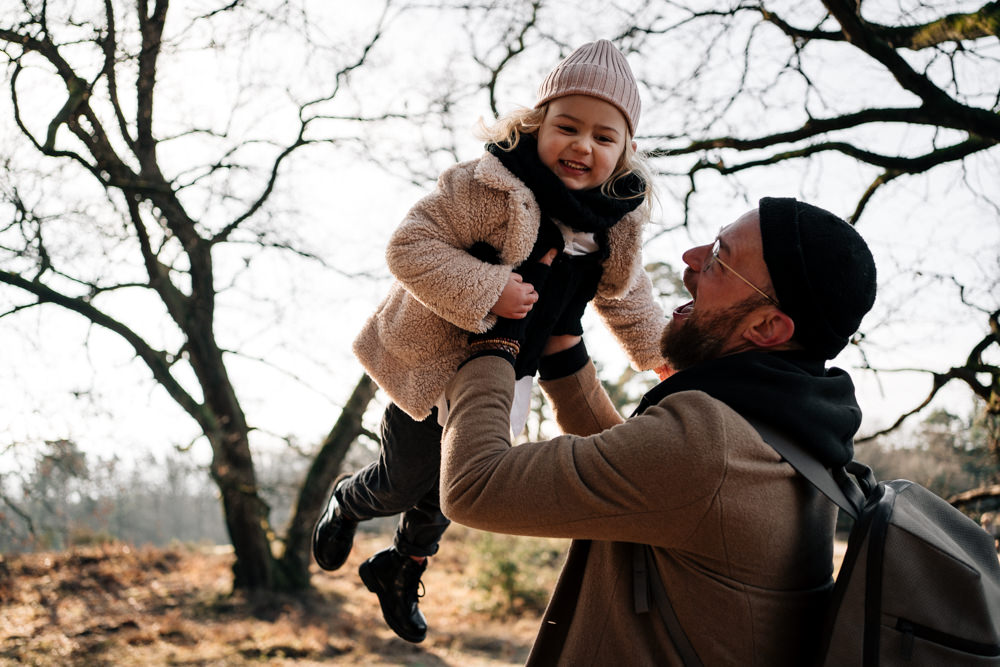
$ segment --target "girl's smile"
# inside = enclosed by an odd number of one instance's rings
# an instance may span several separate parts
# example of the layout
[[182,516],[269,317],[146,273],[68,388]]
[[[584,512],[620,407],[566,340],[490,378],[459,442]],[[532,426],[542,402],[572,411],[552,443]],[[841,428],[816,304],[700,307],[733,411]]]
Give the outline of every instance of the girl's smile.
[[589,171],[589,167],[581,163],[579,163],[569,160],[561,160],[560,163],[562,165],[566,168],[572,171],[581,172]]

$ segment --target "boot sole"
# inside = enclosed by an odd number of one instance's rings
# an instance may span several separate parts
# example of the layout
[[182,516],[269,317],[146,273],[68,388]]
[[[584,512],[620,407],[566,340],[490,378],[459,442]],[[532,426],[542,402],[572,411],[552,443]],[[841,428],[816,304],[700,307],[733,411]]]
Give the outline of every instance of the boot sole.
[[371,566],[367,560],[359,567],[359,574],[362,581],[370,592],[375,594],[378,598],[384,621],[400,638],[412,643],[421,643],[426,637],[426,633],[419,635],[409,634],[396,623],[386,612],[380,593],[382,589],[376,577],[371,571]]

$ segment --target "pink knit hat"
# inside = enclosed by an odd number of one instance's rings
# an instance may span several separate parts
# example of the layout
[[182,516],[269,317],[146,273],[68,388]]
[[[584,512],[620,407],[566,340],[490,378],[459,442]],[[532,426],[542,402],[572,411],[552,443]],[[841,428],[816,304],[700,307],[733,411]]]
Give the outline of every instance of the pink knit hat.
[[581,46],[556,66],[548,75],[539,88],[535,109],[556,98],[576,94],[589,95],[611,103],[623,113],[628,125],[629,132],[634,136],[640,113],[640,100],[636,82],[624,56],[609,40],[599,40]]

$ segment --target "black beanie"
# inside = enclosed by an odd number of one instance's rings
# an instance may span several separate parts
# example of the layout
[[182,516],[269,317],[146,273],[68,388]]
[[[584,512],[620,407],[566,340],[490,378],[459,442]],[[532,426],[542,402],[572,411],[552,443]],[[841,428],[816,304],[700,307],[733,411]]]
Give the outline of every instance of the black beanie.
[[876,271],[874,261],[868,246],[854,227],[826,210],[789,198],[762,198],[759,203],[759,212],[763,254],[780,307],[795,323],[794,338],[809,351],[820,355],[825,359],[832,359],[845,347],[874,303],[876,287]]

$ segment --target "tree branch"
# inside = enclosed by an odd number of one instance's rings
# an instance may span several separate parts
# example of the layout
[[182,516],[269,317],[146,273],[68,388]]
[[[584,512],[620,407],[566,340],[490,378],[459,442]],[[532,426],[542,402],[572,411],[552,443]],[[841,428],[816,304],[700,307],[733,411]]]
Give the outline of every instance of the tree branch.
[[108,97],[117,122],[120,135],[134,153],[135,149],[135,140],[131,135],[125,116],[120,103],[116,65],[117,32],[115,15],[112,0],[105,0],[106,34],[97,40],[104,55],[104,67],[102,73],[108,85]]
[[263,189],[247,209],[229,223],[210,240],[211,245],[226,241],[237,228],[261,209],[271,195],[277,181],[280,165],[296,150],[313,142],[305,137],[311,123],[320,117],[316,115],[307,115],[306,111],[319,104],[333,99],[339,90],[342,82],[353,71],[364,65],[371,51],[381,38],[389,8],[391,3],[387,3],[378,22],[378,26],[370,40],[366,43],[357,59],[337,72],[335,89],[328,95],[302,104],[299,111],[299,127],[295,139],[281,150],[270,166],[268,179]]
[[911,26],[879,26],[875,28],[885,41],[895,48],[904,48],[916,51],[923,49],[936,47],[942,44],[974,40],[991,36],[997,36],[1000,31],[1000,2],[988,2],[975,12],[950,14],[930,22]]
[[138,18],[142,41],[138,64],[138,73],[136,85],[137,95],[137,107],[136,124],[137,130],[136,155],[139,160],[141,173],[146,178],[160,182],[164,180],[156,161],[156,142],[152,131],[153,109],[153,95],[156,83],[157,65],[168,4],[167,0],[156,0],[152,14],[149,15],[146,0],[141,0],[138,7],[139,13]]
[[891,426],[855,440],[860,443],[869,441],[892,432],[898,428],[910,417],[920,412],[930,404],[934,398],[946,384],[953,380],[961,380],[978,396],[988,401],[990,397],[991,387],[977,381],[977,374],[984,373],[990,374],[994,377],[1000,377],[1000,368],[980,364],[972,366],[953,367],[947,371],[942,373],[926,371],[922,369],[912,369],[922,372],[929,372],[932,376],[932,385],[928,394],[920,404],[899,416]]
[[[869,23],[870,29],[893,48],[904,48],[915,51],[939,46],[943,44],[969,41],[996,35],[1000,32],[1000,2],[988,2],[976,11],[965,13],[953,13],[926,23],[907,26],[891,26]],[[764,19],[777,27],[788,36],[800,41],[820,40],[833,41],[845,41],[843,32],[796,28],[762,6],[754,6]]]
[[941,121],[949,126],[953,123],[957,123],[982,136],[1000,140],[1000,116],[991,110],[970,107],[954,99],[936,85],[926,76],[915,71],[901,56],[892,45],[879,34],[878,30],[860,16],[858,4],[855,0],[822,0],[824,4],[840,24],[847,41],[880,63],[888,70],[902,87],[918,96],[930,111],[940,114]]
[[947,499],[947,502],[955,506],[970,504],[977,501],[1000,497],[1000,484],[994,484],[966,491],[952,496]]
[[[851,113],[824,118],[809,118],[797,128],[785,131],[747,139],[730,136],[725,136],[692,141],[683,147],[654,149],[649,152],[650,158],[669,157],[700,152],[711,149],[730,148],[741,151],[746,151],[770,147],[784,143],[792,143],[838,131],[856,128],[877,123],[891,123],[921,125],[932,127],[941,127],[941,119],[924,107],[891,107],[889,108],[871,108]],[[981,147],[990,147],[1000,142],[999,138],[994,141],[980,139]],[[966,129],[961,126],[957,126],[953,129]],[[660,138],[654,135],[653,139]]]
[[41,302],[54,304],[79,314],[94,324],[116,334],[127,342],[137,355],[152,372],[156,381],[164,387],[175,401],[207,431],[218,431],[213,415],[187,393],[170,372],[170,364],[166,354],[153,348],[127,325],[113,318],[82,299],[65,295],[38,281],[30,281],[15,273],[0,269],[0,282],[16,287],[34,295]]
[[833,141],[814,144],[798,149],[778,152],[762,158],[729,164],[721,159],[712,160],[705,158],[698,161],[690,170],[691,174],[704,170],[712,170],[724,175],[728,175],[758,167],[775,164],[794,159],[805,158],[825,152],[835,152],[843,154],[856,160],[894,172],[912,174],[925,172],[938,165],[961,159],[986,148],[992,147],[996,142],[975,138],[964,142],[932,151],[924,155],[910,158],[876,153],[859,148],[847,142]]
[[853,212],[850,216],[847,221],[853,225],[857,224],[865,208],[879,188],[887,184],[896,178],[903,175],[905,172],[895,169],[886,169],[874,179],[859,200]]
[[488,92],[490,110],[495,118],[500,116],[499,106],[496,96],[496,87],[500,76],[507,64],[513,60],[526,49],[525,38],[530,30],[537,24],[538,12],[542,3],[538,0],[533,0],[530,5],[530,16],[516,30],[512,27],[508,32],[515,32],[513,39],[506,44],[504,52],[497,63],[491,66],[484,59],[473,54],[474,61],[486,69],[489,73],[489,79],[484,87]]

